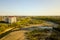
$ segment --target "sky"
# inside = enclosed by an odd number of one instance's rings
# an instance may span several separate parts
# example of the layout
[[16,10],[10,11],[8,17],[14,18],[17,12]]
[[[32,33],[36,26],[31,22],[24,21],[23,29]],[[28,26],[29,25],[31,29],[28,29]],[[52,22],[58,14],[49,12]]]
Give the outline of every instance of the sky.
[[21,15],[22,16],[27,15],[31,16],[30,15],[34,16],[32,15],[38,15],[39,16],[44,15],[48,15],[46,16],[51,15],[58,15],[59,17],[60,13],[60,0],[0,0],[0,15]]

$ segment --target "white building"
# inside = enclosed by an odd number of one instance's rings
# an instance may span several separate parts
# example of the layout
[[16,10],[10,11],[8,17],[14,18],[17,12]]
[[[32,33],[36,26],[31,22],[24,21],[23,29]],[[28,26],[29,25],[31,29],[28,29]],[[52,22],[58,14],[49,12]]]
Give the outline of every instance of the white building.
[[14,16],[6,16],[5,18],[4,16],[4,21],[8,23],[16,23],[16,17]]

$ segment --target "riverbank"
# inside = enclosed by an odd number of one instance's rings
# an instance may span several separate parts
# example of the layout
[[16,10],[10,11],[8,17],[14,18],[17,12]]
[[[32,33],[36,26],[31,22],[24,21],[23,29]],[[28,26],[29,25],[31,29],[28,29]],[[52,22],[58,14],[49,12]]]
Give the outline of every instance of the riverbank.
[[[24,26],[22,27],[24,28],[28,28],[33,26],[36,27],[36,26],[39,27],[37,26],[44,27],[52,27],[56,26],[56,24],[48,22],[44,22],[46,23],[38,24],[32,24]],[[11,30],[16,30],[16,28],[12,29],[14,28],[9,28],[4,31],[0,33],[0,38],[1,38],[11,32]]]
[[45,22],[47,23],[37,24],[31,24],[27,26],[24,27],[28,27],[37,26],[44,26],[51,27],[55,27],[56,26],[57,27],[59,25],[52,23],[48,22],[50,23]]
[[[51,22],[44,22],[46,23],[38,24],[33,24],[27,25],[22,28],[25,28],[35,26],[44,26],[53,27],[58,25]],[[1,34],[6,32],[14,28],[9,28],[4,31],[0,33]]]

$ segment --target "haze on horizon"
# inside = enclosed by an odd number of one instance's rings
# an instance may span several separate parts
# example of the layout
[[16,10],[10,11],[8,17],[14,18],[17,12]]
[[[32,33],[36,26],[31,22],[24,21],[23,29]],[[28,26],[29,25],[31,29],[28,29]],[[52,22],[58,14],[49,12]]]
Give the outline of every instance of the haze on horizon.
[[0,15],[60,15],[60,0],[0,0]]

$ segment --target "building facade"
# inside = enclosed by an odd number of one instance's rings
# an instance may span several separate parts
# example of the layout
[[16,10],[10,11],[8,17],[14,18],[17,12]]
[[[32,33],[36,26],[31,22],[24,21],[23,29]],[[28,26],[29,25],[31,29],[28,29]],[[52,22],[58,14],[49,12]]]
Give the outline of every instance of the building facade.
[[8,23],[16,23],[16,17],[14,16],[6,16],[5,18],[4,16],[4,21]]

